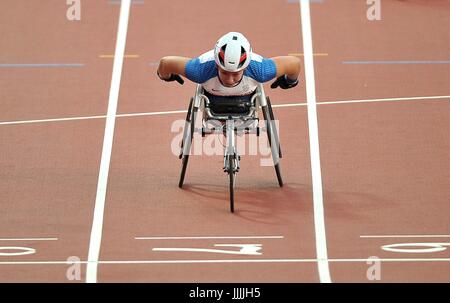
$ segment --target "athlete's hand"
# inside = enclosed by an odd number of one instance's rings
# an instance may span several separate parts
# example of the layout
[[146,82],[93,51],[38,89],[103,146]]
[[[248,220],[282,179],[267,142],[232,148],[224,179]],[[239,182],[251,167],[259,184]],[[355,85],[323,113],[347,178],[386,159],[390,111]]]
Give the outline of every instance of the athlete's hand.
[[298,79],[293,80],[287,77],[287,75],[282,75],[276,79],[276,81],[271,84],[271,88],[274,89],[278,87],[278,86],[283,89],[289,89],[295,87],[298,83]]
[[157,74],[160,79],[167,82],[177,81],[178,83],[182,85],[184,84],[184,80],[182,79],[180,75],[176,74],[170,74],[170,77],[167,79],[161,77],[158,71],[157,70]]

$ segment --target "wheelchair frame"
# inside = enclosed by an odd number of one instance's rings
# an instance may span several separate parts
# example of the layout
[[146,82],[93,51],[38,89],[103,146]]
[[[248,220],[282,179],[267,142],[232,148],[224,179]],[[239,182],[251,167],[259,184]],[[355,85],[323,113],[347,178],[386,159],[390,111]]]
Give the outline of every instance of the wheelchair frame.
[[[195,132],[201,132],[203,138],[206,134],[205,127],[210,120],[226,121],[225,127],[221,126],[224,133],[227,139],[224,154],[224,165],[223,169],[229,176],[230,206],[230,211],[234,213],[234,192],[236,180],[236,175],[240,167],[240,157],[236,145],[236,135],[240,133],[256,133],[259,137],[260,131],[258,123],[259,119],[258,113],[261,108],[265,123],[265,130],[267,134],[279,186],[283,187],[283,182],[281,174],[280,161],[282,157],[278,133],[270,100],[266,95],[262,84],[258,84],[257,88],[251,99],[252,107],[247,115],[237,114],[216,114],[212,113],[209,107],[209,100],[207,96],[203,94],[203,89],[200,84],[197,84],[195,94],[191,99],[189,105],[186,118],[181,145],[181,149],[179,157],[182,161],[182,167],[179,182],[179,187],[182,188],[184,181],[193,137]],[[199,111],[203,111],[202,124],[202,129],[195,128],[195,124]]]

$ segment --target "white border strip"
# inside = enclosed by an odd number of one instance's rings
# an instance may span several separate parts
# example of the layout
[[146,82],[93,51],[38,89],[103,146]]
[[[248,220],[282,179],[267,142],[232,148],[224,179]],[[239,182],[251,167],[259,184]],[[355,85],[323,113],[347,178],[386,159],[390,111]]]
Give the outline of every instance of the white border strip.
[[[450,95],[446,96],[435,96],[413,97],[390,98],[378,99],[347,100],[318,102],[316,105],[347,104],[360,103],[388,102],[399,101],[416,101],[425,100],[446,99],[450,99]],[[0,125],[12,125],[23,124],[36,123],[55,122],[70,121],[79,120],[98,119],[102,119],[106,118],[106,115],[99,115],[97,116],[71,117],[67,118],[39,119],[41,120],[28,120],[10,121],[0,122]],[[128,117],[149,116],[170,115],[175,114],[186,113],[188,110],[175,110],[171,111],[149,112],[138,113],[122,114],[117,114],[116,118]],[[308,103],[287,103],[285,104],[273,104],[272,107],[275,108],[293,107],[306,106]]]
[[115,120],[119,95],[121,76],[125,51],[128,23],[131,1],[129,0],[123,0],[121,4],[118,29],[110,92],[109,97],[102,153],[99,174],[93,221],[90,239],[86,277],[86,283],[97,283],[97,267],[99,258],[102,235],[104,210],[110,162],[114,134]]
[[322,183],[320,157],[319,141],[316,105],[315,82],[313,56],[313,51],[309,0],[300,0],[301,25],[302,29],[304,58],[306,85],[309,133],[311,162],[313,195],[315,232],[316,242],[316,252],[318,260],[318,267],[320,282],[325,283],[332,283],[331,279],[328,260],[327,249],[323,200]]

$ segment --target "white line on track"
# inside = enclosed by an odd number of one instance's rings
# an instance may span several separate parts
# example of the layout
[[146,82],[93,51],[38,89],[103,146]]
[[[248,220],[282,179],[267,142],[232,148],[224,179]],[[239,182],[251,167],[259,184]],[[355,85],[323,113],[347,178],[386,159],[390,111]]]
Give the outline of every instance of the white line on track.
[[24,124],[39,123],[58,122],[69,121],[82,120],[97,119],[106,118],[106,114],[102,116],[89,116],[79,117],[59,118],[48,119],[32,120],[12,121],[4,122],[0,122],[0,125],[11,125]]
[[114,133],[115,122],[120,86],[121,76],[124,58],[129,16],[131,0],[123,0],[121,3],[118,29],[113,67],[111,86],[109,96],[108,107],[103,144],[96,196],[94,214],[90,238],[86,279],[86,283],[97,283],[97,267],[99,258],[102,235],[104,211],[110,162]]
[[0,241],[54,241],[58,240],[58,238],[0,238]]
[[192,237],[135,237],[136,240],[181,240],[188,239],[186,240],[195,239],[282,239],[285,237],[281,236],[196,236]]
[[[434,96],[412,97],[391,98],[377,99],[348,100],[334,101],[329,101],[319,102],[315,104],[319,106],[322,105],[343,104],[364,103],[386,102],[407,101],[435,100],[441,100],[450,99],[450,96],[443,95],[445,96]],[[39,123],[54,122],[73,121],[77,120],[100,119],[104,119],[108,116],[104,115],[99,115],[95,116],[89,116],[75,117],[63,118],[28,120],[10,121],[0,122],[0,125],[11,125],[22,124]],[[168,115],[186,113],[188,110],[175,110],[171,111],[148,112],[140,113],[118,114],[114,117],[119,118],[127,117],[150,116]],[[307,105],[307,103],[288,103],[286,104],[282,104],[272,105],[273,108],[298,107]]]
[[[131,0],[131,4],[144,4],[144,0]],[[121,0],[109,0],[108,3],[109,4],[121,4]]]
[[446,238],[450,237],[450,235],[361,235],[360,238]]
[[70,67],[68,68],[77,67],[84,67],[85,65],[86,64],[78,63],[48,63],[50,64],[42,63],[38,63],[36,64],[31,63],[27,64],[0,64],[0,68],[61,68],[59,67],[65,68]]
[[310,14],[310,1],[300,0],[301,27],[302,31],[305,72],[306,84],[307,101],[310,148],[312,179],[314,214],[314,218],[316,245],[316,252],[318,260],[318,269],[320,282],[325,283],[332,283],[329,269],[327,249],[325,225],[325,219],[323,203],[322,180],[321,171],[319,141],[317,115],[314,68],[313,55],[313,47]]
[[[104,260],[95,262],[98,264],[122,265],[133,264],[189,264],[212,263],[315,263],[322,262],[322,259],[219,259],[197,260],[184,260],[112,260],[108,261]],[[56,265],[79,264],[89,264],[92,262],[84,261],[1,261],[0,265]],[[375,260],[382,262],[450,262],[450,258],[381,258]],[[374,258],[350,258],[348,259],[327,259],[328,262],[373,262]]]
[[[385,102],[408,101],[427,100],[450,99],[450,96],[443,95],[445,96],[434,96],[414,97],[410,97],[388,98],[371,99],[349,100],[326,101],[317,102],[318,107],[320,105],[347,104],[360,103],[368,103]],[[304,106],[308,103],[290,103],[286,104],[273,105],[272,107],[276,108],[277,107],[287,107]]]

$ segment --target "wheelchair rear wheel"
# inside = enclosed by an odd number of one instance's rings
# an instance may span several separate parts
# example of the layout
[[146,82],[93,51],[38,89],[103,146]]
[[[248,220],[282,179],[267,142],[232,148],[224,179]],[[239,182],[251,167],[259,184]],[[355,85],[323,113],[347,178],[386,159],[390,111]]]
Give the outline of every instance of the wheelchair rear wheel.
[[191,113],[192,110],[193,98],[191,98],[190,101],[188,108],[187,114],[183,131],[183,136],[181,142],[181,146],[180,144],[181,149],[179,157],[179,159],[182,159],[183,154],[184,138],[186,137],[189,126]]
[[276,121],[274,116],[272,107],[271,102],[269,97],[266,97],[267,103],[269,110],[270,118],[272,122],[273,120],[274,137],[277,143],[278,143],[279,151],[279,157],[282,158],[281,145],[280,143],[278,130],[277,130],[275,121]]
[[[184,129],[183,134],[181,145],[180,159],[182,159],[182,166],[181,173],[179,181],[179,188],[182,188],[184,182],[185,176],[186,171],[189,158],[189,154],[192,141],[195,128],[195,124],[196,116],[198,108],[194,108],[193,103],[193,98],[191,98],[189,105]],[[185,148],[186,145],[186,152],[184,152]]]
[[263,116],[266,122],[266,126],[269,144],[271,148],[272,152],[272,156],[279,186],[282,187],[283,183],[281,172],[280,162],[281,154],[281,149],[273,111],[271,105],[270,100],[267,96],[267,106],[262,107]]

